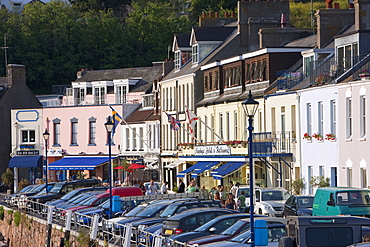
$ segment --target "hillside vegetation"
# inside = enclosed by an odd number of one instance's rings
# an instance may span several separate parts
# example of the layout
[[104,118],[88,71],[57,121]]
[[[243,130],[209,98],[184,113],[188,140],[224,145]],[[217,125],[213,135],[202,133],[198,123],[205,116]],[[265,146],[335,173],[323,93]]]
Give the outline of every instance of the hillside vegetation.
[[[27,71],[27,85],[37,94],[44,94],[51,93],[51,85],[70,84],[76,77],[76,72],[83,68],[98,70],[145,66],[151,66],[153,61],[162,61],[169,57],[173,57],[171,50],[174,33],[189,33],[191,29],[196,23],[202,12],[215,11],[222,13],[226,11],[236,11],[236,0],[192,0],[190,5],[188,1],[171,0],[70,0],[70,5],[63,1],[56,0],[46,4],[36,1],[26,6],[21,14],[9,12],[5,9],[0,9],[0,48],[6,45],[1,41],[6,39],[7,63],[25,64]],[[311,27],[311,3],[299,3],[291,2],[291,24],[297,27]],[[5,76],[5,56],[0,54],[0,76]],[[325,2],[314,2],[312,6],[314,11],[321,8],[325,8]],[[346,0],[340,0],[340,8],[347,8]],[[129,8],[133,10],[128,14]]]

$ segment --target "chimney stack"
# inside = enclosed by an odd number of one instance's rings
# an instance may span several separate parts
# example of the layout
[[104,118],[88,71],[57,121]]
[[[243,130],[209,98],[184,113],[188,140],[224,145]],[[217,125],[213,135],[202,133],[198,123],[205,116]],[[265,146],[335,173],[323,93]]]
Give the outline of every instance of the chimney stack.
[[355,10],[355,30],[370,30],[370,0],[358,0],[354,2]]
[[8,87],[19,86],[24,85],[25,87],[26,83],[26,73],[25,66],[23,65],[13,64],[9,64],[7,67],[7,83]]

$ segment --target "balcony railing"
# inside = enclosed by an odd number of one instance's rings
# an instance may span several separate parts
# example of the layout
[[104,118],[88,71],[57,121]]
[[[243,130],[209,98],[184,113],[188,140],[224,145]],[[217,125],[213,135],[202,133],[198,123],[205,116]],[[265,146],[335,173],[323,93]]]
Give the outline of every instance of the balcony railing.
[[[57,107],[74,106],[91,105],[89,106],[95,105],[116,104],[121,102],[117,97],[115,94],[107,94],[101,97],[95,97],[92,95],[87,95],[83,98],[76,98],[72,96],[64,96],[60,99],[50,100],[43,101],[42,104],[46,107]],[[126,95],[126,103],[136,103],[136,104],[141,102],[141,99],[136,95]]]
[[[285,132],[269,132],[253,133],[253,153],[258,154],[286,153],[292,153],[292,143],[295,143],[295,133],[287,131]],[[182,143],[178,144],[178,149],[194,149],[195,146],[205,146],[220,145],[224,144],[233,148],[248,148],[248,141],[241,141],[235,140],[233,141],[227,141],[214,143]]]
[[357,56],[346,58],[337,59],[339,57],[329,56],[320,60],[313,61],[307,66],[304,72],[303,66],[302,59],[299,61],[287,71],[281,71],[279,76],[277,80],[277,86],[278,90],[282,90],[291,88],[306,80],[311,85],[318,85],[327,84],[345,74],[352,76],[353,80],[360,80],[361,78],[360,74],[364,71],[369,71],[370,67],[369,63],[370,57],[369,55]]

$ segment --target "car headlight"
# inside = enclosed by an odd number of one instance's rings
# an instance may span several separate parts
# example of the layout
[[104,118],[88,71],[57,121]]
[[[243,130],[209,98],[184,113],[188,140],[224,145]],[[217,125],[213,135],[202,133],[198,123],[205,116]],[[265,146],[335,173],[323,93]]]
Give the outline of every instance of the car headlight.
[[272,210],[274,209],[270,206],[272,205],[265,204],[264,207],[265,210]]

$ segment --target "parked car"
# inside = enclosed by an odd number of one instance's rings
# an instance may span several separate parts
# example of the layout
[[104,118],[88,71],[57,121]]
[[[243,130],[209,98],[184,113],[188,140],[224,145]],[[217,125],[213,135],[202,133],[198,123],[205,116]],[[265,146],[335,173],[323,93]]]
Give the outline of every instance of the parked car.
[[[80,205],[67,209],[73,212],[79,210],[92,207],[97,206],[101,204],[110,198],[110,192],[109,194],[110,189],[108,189],[105,193],[99,194],[92,197],[82,203],[82,205]],[[139,196],[143,195],[142,191],[140,188],[136,187],[115,187],[117,188],[112,188],[112,196],[126,197],[131,196]]]
[[37,201],[35,202],[41,203],[45,203],[45,202],[60,198],[67,193],[74,190],[75,189],[83,187],[88,187],[100,185],[101,181],[97,179],[85,179],[81,180],[78,180],[62,182],[54,184],[54,185],[50,191],[51,192],[44,193],[40,193],[36,195],[27,198],[30,200]]
[[192,208],[205,207],[212,207],[221,208],[222,204],[217,200],[200,200],[196,198],[188,198],[186,199],[178,199],[170,202],[168,206],[161,212],[157,218],[152,218],[144,219],[133,222],[132,226],[135,228],[137,227],[141,230],[143,230],[149,226],[154,224],[161,223],[166,219],[176,214]]
[[283,217],[290,216],[311,216],[312,214],[313,201],[314,197],[312,196],[299,196],[293,195],[285,202],[283,212]]
[[211,220],[197,228],[192,231],[182,233],[174,235],[172,235],[169,239],[169,245],[175,241],[180,242],[187,243],[191,240],[192,240],[196,238],[208,236],[212,234],[219,234],[231,226],[235,223],[240,219],[245,218],[249,218],[250,216],[249,214],[241,213],[239,214],[228,214],[219,216]]
[[32,191],[34,189],[38,186],[40,185],[30,185],[28,186],[27,186],[21,190],[17,193],[16,193],[9,195],[5,196],[4,203],[5,201],[5,203],[10,205],[12,200],[16,197],[20,195],[21,194]]
[[[77,222],[84,224],[88,224],[88,226],[91,222],[91,218],[95,215],[97,214],[104,218],[108,218],[110,214],[110,200],[106,200],[105,202],[100,205],[96,207],[92,207],[79,210],[75,211],[78,213],[77,216]],[[136,206],[141,203],[141,201],[135,200],[122,200],[120,197],[120,204],[121,202],[120,211],[114,212],[113,213],[113,217],[118,217],[129,211]]]
[[246,208],[245,212],[249,212],[250,204],[250,199],[249,201],[250,193],[250,186],[248,185],[241,185],[237,187],[236,186],[236,191],[235,202],[237,206],[238,201],[238,197],[240,196],[242,191],[244,191],[244,195],[246,198],[245,202],[246,204]]
[[100,191],[102,192],[107,190],[107,187],[89,187],[85,188],[82,188],[76,189],[66,194],[60,198],[60,199],[47,202],[46,204],[58,207],[58,205],[64,203],[78,195],[88,192],[93,191]]
[[[189,245],[199,246],[201,245],[222,241],[226,241],[247,230],[250,228],[250,220],[249,218],[245,218],[237,221],[236,223],[225,230],[220,234],[213,234],[209,236],[202,237],[194,239],[188,242]],[[276,224],[285,224],[286,220],[282,218],[272,217],[267,217],[259,216],[254,219],[262,219],[266,221],[267,225]]]
[[234,210],[221,208],[194,208],[175,215],[168,218],[163,222],[162,233],[163,236],[167,237],[185,232],[191,231],[201,226],[216,217],[222,215],[229,214],[240,213]]
[[[204,245],[201,246],[204,247],[234,247],[232,246],[239,247],[246,247],[250,246],[250,238],[251,234],[250,230],[247,230],[227,241],[223,241]],[[268,246],[273,247],[271,246],[275,246],[277,247],[279,242],[280,238],[286,236],[286,229],[285,224],[270,224],[272,225],[267,225],[268,231]]]
[[290,196],[290,195],[286,189],[282,188],[263,188],[257,187],[255,191],[256,195],[255,212],[256,213],[260,215],[267,215],[273,217],[281,217],[283,216],[283,212],[284,204],[286,201]]
[[370,216],[370,189],[363,189],[344,187],[329,187],[325,188],[317,188],[314,198],[312,216],[327,216],[342,215],[365,216]]

